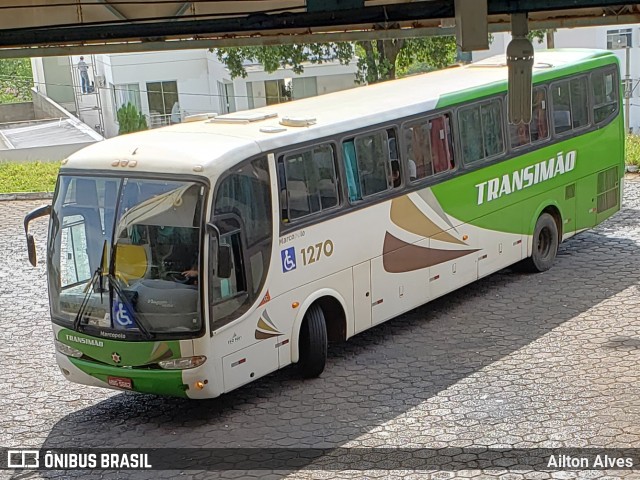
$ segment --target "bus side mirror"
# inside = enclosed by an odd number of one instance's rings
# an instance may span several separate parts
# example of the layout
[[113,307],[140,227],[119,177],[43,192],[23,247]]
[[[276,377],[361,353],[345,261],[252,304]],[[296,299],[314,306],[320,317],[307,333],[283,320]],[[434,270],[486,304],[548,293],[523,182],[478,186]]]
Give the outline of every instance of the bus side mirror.
[[33,235],[29,234],[28,233],[27,238],[28,257],[31,264],[31,265],[35,267],[37,263],[36,251],[35,242]]
[[232,265],[232,251],[230,245],[219,245],[218,251],[217,274],[218,278],[224,278],[226,279],[231,277]]
[[27,243],[29,261],[31,265],[35,267],[37,263],[36,251],[35,242],[33,235],[29,233],[29,225],[31,221],[44,216],[50,215],[52,207],[50,205],[46,205],[38,208],[28,213],[25,217],[24,222],[24,226]]

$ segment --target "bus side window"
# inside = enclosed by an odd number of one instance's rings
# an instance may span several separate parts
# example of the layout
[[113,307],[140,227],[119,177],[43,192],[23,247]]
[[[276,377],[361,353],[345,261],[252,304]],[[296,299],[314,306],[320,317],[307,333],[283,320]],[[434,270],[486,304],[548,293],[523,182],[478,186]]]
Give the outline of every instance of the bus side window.
[[585,77],[580,77],[555,83],[552,88],[553,110],[553,121],[556,134],[566,132],[584,127],[589,124],[589,116],[588,111],[589,101],[587,87],[587,81]]
[[[362,198],[388,190],[401,182],[400,176],[399,163],[396,173],[392,170],[389,148],[389,132],[393,132],[395,140],[395,130],[386,130],[356,137],[353,142],[355,149],[355,157],[359,181],[359,187]],[[353,166],[353,161],[350,156],[351,152],[345,151],[345,161],[347,169],[347,177],[349,185],[350,170]],[[344,142],[343,147],[350,142]],[[398,178],[394,181],[394,175]]]
[[452,144],[450,121],[450,117],[447,113],[429,120],[429,132],[431,143],[431,150],[434,173],[438,173],[449,170],[454,168],[454,160]]
[[339,202],[338,195],[338,185],[334,151],[332,146],[328,144],[313,146],[312,149],[281,157],[278,166],[280,181],[280,196],[282,219],[285,223],[337,206]]
[[450,115],[444,114],[421,121],[411,126],[405,130],[405,137],[407,144],[409,176],[411,181],[422,179],[441,172],[447,171],[454,168],[454,163],[451,132]]
[[458,114],[459,129],[463,155],[465,163],[472,163],[480,160],[484,158],[483,149],[483,139],[481,122],[480,117],[480,107],[478,105],[461,109]]
[[610,118],[612,114],[616,112],[617,108],[617,101],[618,97],[617,88],[618,83],[615,70],[609,71],[596,71],[591,74],[591,85],[594,101],[593,115],[595,124],[599,124],[604,122]]
[[546,92],[544,88],[538,87],[533,90],[532,101],[532,121],[528,124],[521,123],[517,125],[509,124],[509,135],[511,148],[518,148],[548,138],[548,129]]
[[465,163],[472,163],[501,154],[504,150],[504,146],[502,130],[503,116],[500,99],[496,98],[485,102],[460,109],[458,115],[458,121],[463,154]]

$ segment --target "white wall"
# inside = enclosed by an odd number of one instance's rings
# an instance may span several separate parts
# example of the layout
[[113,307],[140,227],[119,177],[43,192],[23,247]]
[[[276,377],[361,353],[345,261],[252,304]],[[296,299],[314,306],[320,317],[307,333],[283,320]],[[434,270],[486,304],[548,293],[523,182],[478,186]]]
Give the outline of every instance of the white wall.
[[[224,91],[219,91],[218,84],[233,84],[236,111],[249,109],[249,96],[253,97],[253,107],[260,107],[266,105],[264,80],[287,79],[298,77],[317,77],[317,94],[327,93],[355,87],[356,62],[344,66],[334,62],[319,65],[307,64],[302,75],[296,75],[289,69],[281,69],[271,74],[265,72],[261,66],[248,66],[248,77],[232,79],[226,67],[219,61],[214,53],[202,49],[198,50],[168,51],[94,55],[89,77],[93,80],[97,75],[105,77],[105,87],[98,89],[103,117],[103,126],[106,137],[112,137],[118,134],[119,126],[117,122],[114,86],[129,84],[138,84],[142,114],[150,115],[146,83],[151,82],[176,81],[180,107],[182,116],[201,113],[222,113],[222,103]],[[45,82],[43,63],[40,59],[33,59],[35,81]],[[80,100],[84,103],[91,101],[84,94]],[[247,92],[247,82],[252,82],[252,90]],[[75,68],[78,58],[74,57],[71,61]],[[73,74],[77,73],[74,67]]]
[[128,84],[138,84],[140,89],[141,104],[142,112],[149,115],[149,108],[146,87],[147,82],[176,81],[180,107],[183,115],[214,111],[209,83],[207,50],[188,50],[178,52],[170,51],[120,54],[110,55],[111,82],[115,85]]
[[[246,96],[252,93],[253,97],[254,108],[266,106],[266,95],[264,81],[271,80],[316,77],[318,95],[353,88],[359,86],[355,82],[357,67],[356,61],[346,65],[342,65],[337,62],[330,63],[317,64],[304,64],[304,71],[300,74],[296,74],[290,69],[279,69],[272,73],[268,73],[260,66],[252,66],[247,68],[248,75],[241,83],[252,82],[252,92],[247,92]],[[236,95],[241,95],[239,88],[236,86]],[[239,97],[237,102],[244,102],[244,99]]]
[[[607,31],[631,28],[632,32],[632,46],[630,53],[629,69],[634,88],[630,104],[630,118],[629,125],[634,133],[640,133],[640,27],[636,24],[628,25],[603,26],[567,29],[559,29],[554,33],[555,48],[574,48],[607,49]],[[473,62],[498,54],[504,54],[511,37],[508,33],[493,34],[494,40],[488,51],[473,52]],[[626,68],[625,49],[612,50],[619,57],[622,80],[625,76]],[[534,38],[533,45],[536,50],[546,48],[546,39],[540,45]]]

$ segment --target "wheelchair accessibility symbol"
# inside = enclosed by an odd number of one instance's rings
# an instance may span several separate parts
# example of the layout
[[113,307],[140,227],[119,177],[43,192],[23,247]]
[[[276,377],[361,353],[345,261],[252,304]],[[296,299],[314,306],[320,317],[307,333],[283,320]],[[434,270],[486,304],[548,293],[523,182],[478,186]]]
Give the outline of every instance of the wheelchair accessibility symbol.
[[294,246],[289,248],[281,251],[282,267],[283,273],[289,272],[296,269],[296,263],[295,250]]
[[124,303],[116,300],[113,306],[113,316],[115,323],[116,328],[123,328],[127,329],[131,328],[135,328],[135,324],[133,318],[133,316]]

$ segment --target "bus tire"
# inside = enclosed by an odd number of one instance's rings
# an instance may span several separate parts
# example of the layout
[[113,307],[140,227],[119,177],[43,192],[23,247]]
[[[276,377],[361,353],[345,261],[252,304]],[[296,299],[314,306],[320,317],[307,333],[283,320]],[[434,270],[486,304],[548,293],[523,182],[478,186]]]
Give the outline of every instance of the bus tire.
[[533,237],[532,255],[523,261],[521,266],[524,271],[536,273],[546,271],[550,269],[556,257],[559,244],[559,236],[557,224],[553,216],[548,213],[542,213],[538,219],[534,230]]
[[328,341],[326,323],[323,311],[318,304],[313,304],[307,311],[303,320],[300,333],[298,369],[303,378],[312,378],[317,377],[323,372],[326,362]]

